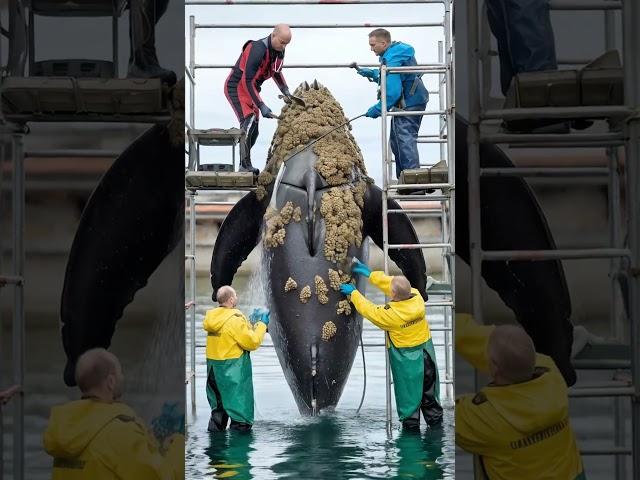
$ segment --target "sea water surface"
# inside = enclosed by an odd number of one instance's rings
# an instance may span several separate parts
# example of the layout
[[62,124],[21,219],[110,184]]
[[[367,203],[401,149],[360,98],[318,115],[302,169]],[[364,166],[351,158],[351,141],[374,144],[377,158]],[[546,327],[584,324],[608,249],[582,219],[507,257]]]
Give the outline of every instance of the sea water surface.
[[[204,312],[217,306],[211,301],[207,279],[199,279],[198,306],[196,313],[197,356],[196,381],[197,390],[195,414],[191,414],[189,393],[187,394],[188,432],[186,455],[186,479],[212,478],[259,479],[382,479],[407,478],[431,480],[455,478],[453,409],[446,407],[443,427],[432,430],[423,425],[420,433],[402,432],[393,406],[393,427],[391,437],[386,434],[385,413],[386,404],[384,338],[382,332],[365,320],[363,336],[366,368],[366,392],[362,409],[357,412],[364,386],[363,355],[359,349],[341,400],[334,412],[314,417],[301,417],[283,374],[268,334],[262,347],[252,354],[256,420],[252,433],[225,432],[212,434],[206,431],[210,413],[205,393],[206,365],[204,346],[206,337],[201,328]],[[239,294],[239,308],[246,312],[255,305],[256,291],[249,278],[236,278],[234,284]],[[443,310],[434,308],[427,313],[432,326],[443,325]],[[444,379],[444,348],[436,346],[439,370]],[[367,294],[375,302],[384,302],[384,296],[370,287]],[[439,345],[445,341],[441,332],[434,332],[434,344]],[[441,396],[446,404],[446,387],[441,385]],[[190,322],[187,316],[187,338],[189,338]]]

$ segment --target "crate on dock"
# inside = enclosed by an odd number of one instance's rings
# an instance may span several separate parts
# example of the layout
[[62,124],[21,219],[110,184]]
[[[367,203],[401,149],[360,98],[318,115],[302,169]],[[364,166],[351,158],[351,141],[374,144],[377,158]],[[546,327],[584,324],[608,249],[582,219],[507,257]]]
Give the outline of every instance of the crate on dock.
[[251,187],[255,185],[253,172],[228,172],[206,171],[188,171],[185,177],[186,183],[188,188],[216,189],[217,188],[236,188],[240,187],[244,188]]
[[406,169],[401,172],[399,183],[402,184],[417,184],[440,183],[447,183],[448,179],[448,168],[445,161],[441,161],[429,168],[410,169]]

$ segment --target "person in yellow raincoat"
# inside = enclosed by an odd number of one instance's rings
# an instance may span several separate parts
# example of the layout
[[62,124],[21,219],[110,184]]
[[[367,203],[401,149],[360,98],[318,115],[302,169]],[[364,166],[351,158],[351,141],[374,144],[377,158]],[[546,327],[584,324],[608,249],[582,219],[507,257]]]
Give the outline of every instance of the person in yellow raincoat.
[[490,376],[492,382],[475,394],[463,395],[455,401],[456,444],[465,450],[478,456],[485,476],[490,480],[586,480],[575,436],[570,424],[568,408],[568,392],[566,384],[554,361],[548,356],[536,353],[533,342],[521,327],[512,325],[494,326],[477,325],[470,315],[458,314],[456,318],[455,348],[457,352],[477,370]]
[[368,266],[358,261],[352,269],[353,273],[367,276],[370,283],[383,291],[392,300],[384,305],[376,305],[367,299],[350,283],[341,284],[340,291],[350,297],[351,302],[359,313],[380,328],[387,332],[387,342],[394,385],[396,404],[399,418],[405,428],[419,428],[421,410],[427,423],[432,426],[439,425],[442,421],[442,409],[439,399],[439,381],[434,348],[428,323],[425,316],[425,301],[416,288],[412,288],[405,276],[388,276],[380,271],[371,272]]
[[184,480],[184,435],[175,433],[167,438],[162,446],[130,407],[118,401],[123,391],[123,375],[121,365],[116,357],[105,349],[97,348],[88,351],[79,357],[76,368],[76,381],[82,393],[82,399],[52,408],[50,419],[43,439],[45,451],[53,458],[52,480]]
[[207,333],[206,355],[207,359],[207,398],[212,411],[208,427],[211,432],[225,430],[230,419],[231,430],[246,431],[251,429],[254,419],[254,401],[251,362],[249,352],[257,349],[262,344],[269,320],[269,314],[267,310],[256,309],[251,316],[252,324],[237,307],[237,294],[231,286],[222,286],[217,291],[216,298],[220,306],[207,312],[202,326]]

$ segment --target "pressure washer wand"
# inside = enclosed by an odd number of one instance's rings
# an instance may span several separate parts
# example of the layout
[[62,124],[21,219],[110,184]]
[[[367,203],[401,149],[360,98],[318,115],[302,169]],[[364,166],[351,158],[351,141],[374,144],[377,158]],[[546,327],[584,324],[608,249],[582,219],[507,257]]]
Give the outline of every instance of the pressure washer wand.
[[286,159],[287,161],[294,157],[319,141],[340,128],[341,128],[366,115],[366,113],[352,118],[328,131],[316,139],[312,141],[299,151],[295,153]]

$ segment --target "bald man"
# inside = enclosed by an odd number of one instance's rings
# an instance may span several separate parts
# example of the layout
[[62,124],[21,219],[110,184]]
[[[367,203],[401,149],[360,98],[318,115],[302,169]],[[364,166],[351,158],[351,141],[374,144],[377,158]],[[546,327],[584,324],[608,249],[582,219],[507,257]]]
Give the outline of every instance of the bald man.
[[397,412],[404,429],[420,429],[420,410],[429,426],[436,426],[442,423],[442,408],[439,401],[439,382],[435,353],[428,323],[425,314],[425,301],[416,288],[412,288],[407,278],[403,276],[388,276],[380,271],[371,272],[368,266],[359,261],[352,267],[352,273],[368,277],[370,283],[383,291],[390,300],[386,305],[376,305],[367,299],[350,283],[341,284],[340,291],[349,297],[351,302],[359,313],[378,327],[387,332],[387,344],[393,378]]
[[569,419],[567,386],[556,365],[550,357],[536,353],[531,339],[520,326],[483,326],[476,324],[469,315],[459,314],[456,318],[456,352],[481,372],[489,375],[491,382],[474,395],[463,395],[456,400],[456,444],[465,450],[479,456],[486,477],[490,480],[508,479],[531,480],[547,479],[582,480],[586,479],[576,440]]
[[260,114],[266,118],[277,118],[263,100],[260,95],[261,86],[268,78],[273,78],[283,95],[288,99],[293,98],[282,73],[285,49],[292,39],[292,35],[290,27],[284,24],[277,24],[269,36],[256,41],[249,40],[243,45],[241,54],[226,80],[224,88],[226,97],[238,119],[241,128],[245,133],[245,144],[241,148],[240,171],[248,171],[258,174],[258,169],[254,168],[251,163],[250,151],[257,139]]
[[48,426],[44,434],[44,446],[47,453],[54,457],[52,480],[85,479],[100,479],[175,480],[184,478],[184,436],[177,433],[170,436],[161,445],[133,410],[119,400],[123,392],[124,377],[120,363],[114,355],[100,347],[83,353],[77,361],[75,375],[77,384],[82,394],[82,399],[59,406],[53,407]]
[[216,293],[216,299],[220,306],[207,312],[202,326],[207,333],[206,355],[207,359],[207,396],[211,409],[211,415],[208,427],[209,432],[225,431],[230,420],[230,429],[238,431],[249,431],[252,427],[254,419],[254,401],[252,377],[252,367],[249,352],[256,350],[262,343],[269,321],[269,312],[265,309],[257,309],[250,315],[251,323],[237,307],[238,296],[231,286],[221,286]]

